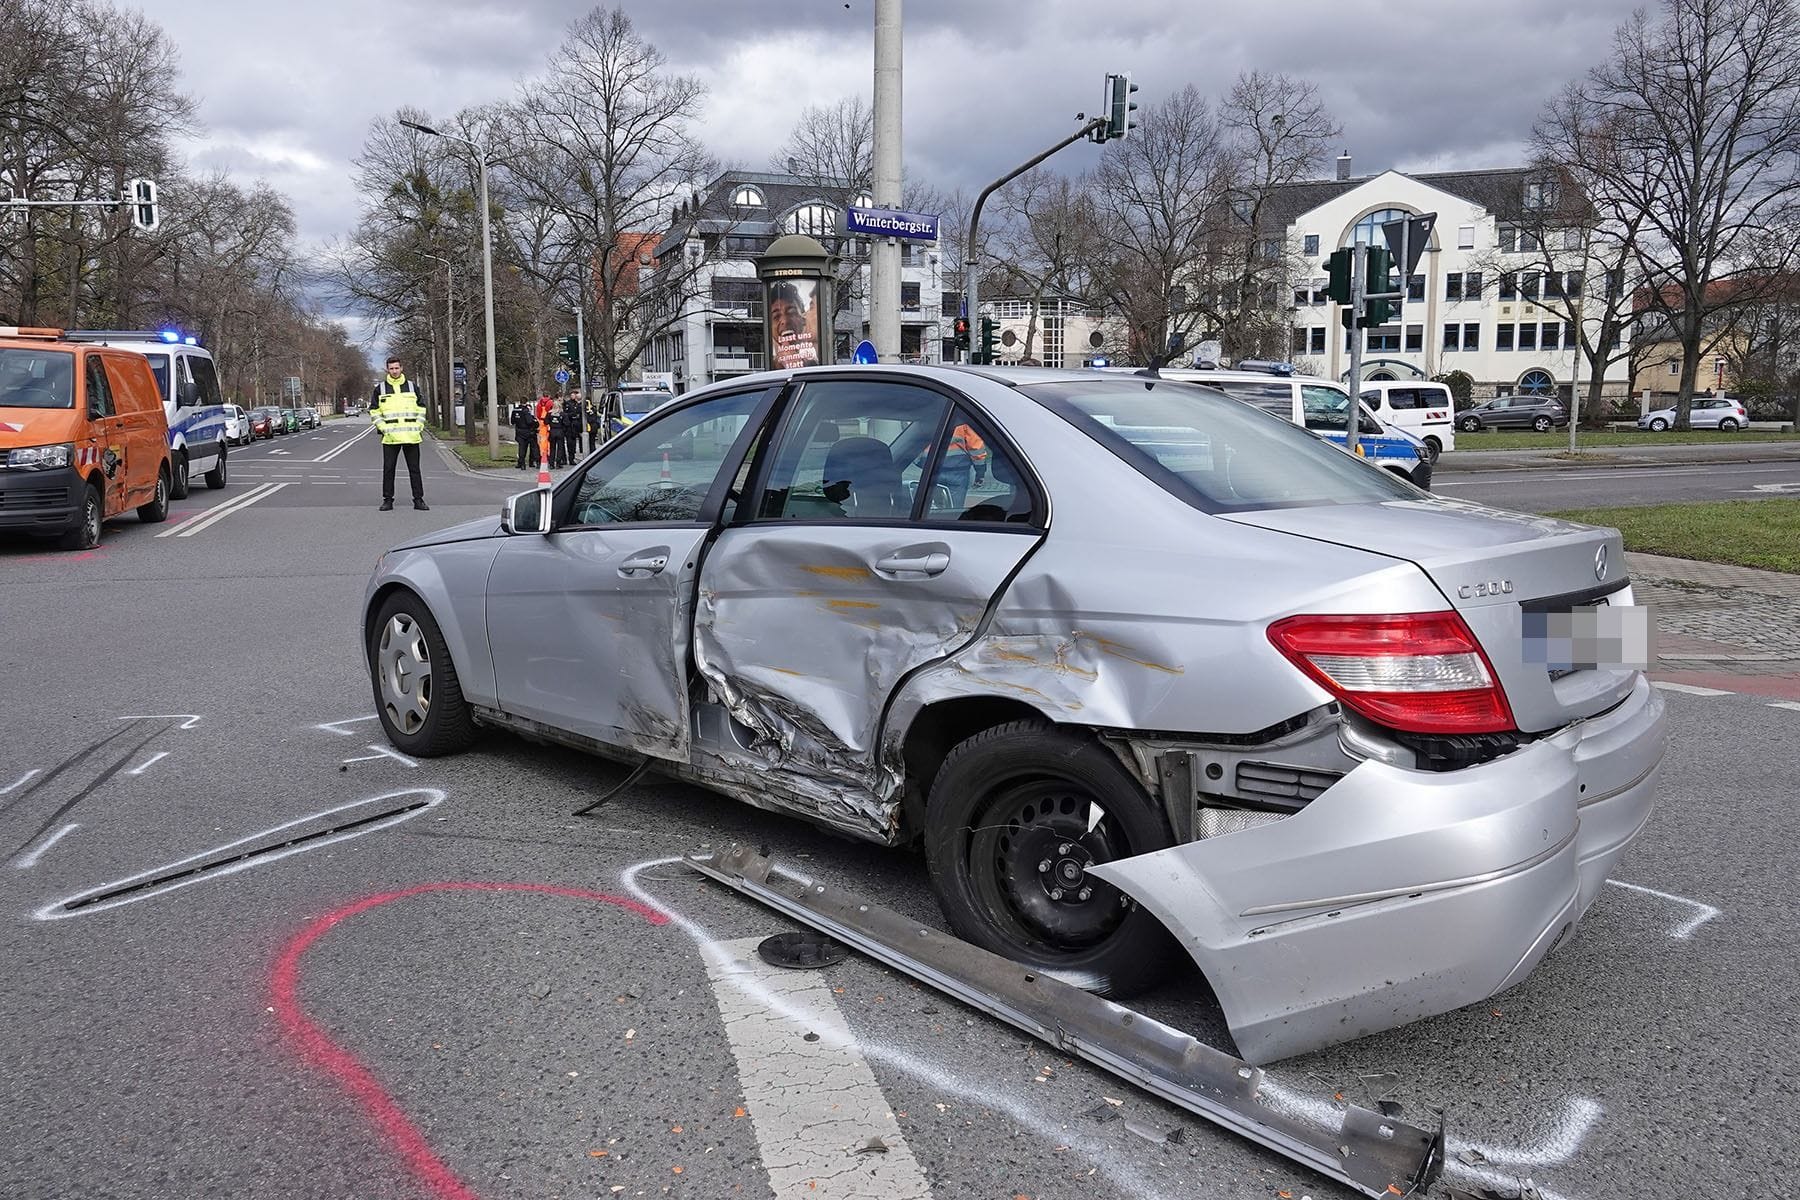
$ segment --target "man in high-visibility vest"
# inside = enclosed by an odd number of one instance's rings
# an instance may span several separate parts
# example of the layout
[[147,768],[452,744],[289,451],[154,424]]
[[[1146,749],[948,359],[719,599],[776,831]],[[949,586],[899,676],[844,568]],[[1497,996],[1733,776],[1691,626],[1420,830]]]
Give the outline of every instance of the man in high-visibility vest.
[[430,510],[424,499],[420,465],[420,447],[426,413],[411,385],[404,375],[401,362],[396,356],[386,361],[386,376],[376,383],[369,406],[370,418],[381,434],[383,445],[383,500],[379,507],[381,511],[392,511],[396,463],[404,451],[411,484],[414,508],[421,511]]
[[[958,423],[953,429],[935,482],[946,487],[951,494],[951,507],[963,507],[972,482],[977,487],[985,482],[991,455],[984,439],[967,423]],[[929,460],[931,449],[929,445],[917,462],[923,467]]]

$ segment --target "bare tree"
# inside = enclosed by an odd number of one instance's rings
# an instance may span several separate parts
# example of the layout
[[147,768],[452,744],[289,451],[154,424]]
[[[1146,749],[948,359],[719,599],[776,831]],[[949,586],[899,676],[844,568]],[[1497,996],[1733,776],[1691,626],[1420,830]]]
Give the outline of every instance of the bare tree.
[[1591,71],[1570,102],[1583,117],[1582,128],[1602,130],[1600,137],[1578,137],[1551,124],[1547,148],[1583,180],[1602,212],[1643,214],[1632,254],[1647,308],[1660,314],[1682,350],[1675,425],[1686,428],[1707,332],[1719,314],[1754,300],[1792,265],[1800,181],[1800,17],[1789,0],[1664,0],[1655,16],[1640,11],[1617,30],[1608,60]]
[[787,139],[772,157],[772,170],[792,174],[819,185],[858,191],[871,186],[874,118],[872,106],[860,96],[851,96],[828,106],[812,105],[803,110]]
[[1033,354],[1046,296],[1087,301],[1091,293],[1090,267],[1099,257],[1099,223],[1089,185],[1085,179],[1072,180],[1039,167],[1013,181],[995,195],[996,232],[987,254],[988,271],[984,271],[983,294],[1023,297],[1029,305],[1028,324],[1018,356],[1026,359],[1046,357]]

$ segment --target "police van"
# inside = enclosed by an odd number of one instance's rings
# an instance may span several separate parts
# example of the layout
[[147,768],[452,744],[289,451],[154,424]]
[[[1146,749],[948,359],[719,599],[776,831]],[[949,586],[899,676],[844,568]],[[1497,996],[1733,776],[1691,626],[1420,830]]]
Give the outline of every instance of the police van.
[[170,490],[172,500],[187,497],[191,474],[201,474],[209,488],[222,489],[227,484],[228,415],[213,357],[194,338],[171,331],[130,331],[92,330],[66,332],[67,340],[99,344],[140,353],[148,359],[159,388],[168,427],[168,442],[173,475]]
[[[1347,450],[1349,398],[1348,390],[1326,379],[1293,375],[1291,365],[1284,363],[1243,361],[1236,370],[1209,368],[1161,368],[1160,378],[1204,384],[1310,430]],[[1410,432],[1377,419],[1364,404],[1361,409],[1358,432],[1359,456],[1428,490],[1432,476],[1432,457],[1422,441]],[[1133,368],[1110,368],[1119,372],[1130,372]]]

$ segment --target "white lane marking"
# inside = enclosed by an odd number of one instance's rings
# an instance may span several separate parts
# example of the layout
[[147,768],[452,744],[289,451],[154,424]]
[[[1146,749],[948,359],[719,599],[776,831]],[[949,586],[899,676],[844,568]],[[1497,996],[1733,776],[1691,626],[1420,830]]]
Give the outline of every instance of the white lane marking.
[[390,758],[398,761],[411,768],[415,768],[419,765],[418,761],[387,747],[376,744],[368,744],[367,748],[376,752],[374,754],[341,760],[345,764],[369,761],[381,758]]
[[345,440],[339,445],[312,460],[316,463],[331,461],[345,452],[351,447],[375,431],[375,427],[372,423]]
[[1800,711],[1800,702],[1792,701],[1770,701],[1769,706],[1792,711]]
[[[1785,493],[1800,492],[1800,482],[1788,482],[1782,483],[1756,484],[1752,485],[1754,492],[1761,493]],[[1748,492],[1744,494],[1752,494]]]
[[40,769],[33,768],[25,772],[19,779],[3,788],[0,788],[0,795],[6,795],[20,787],[40,773]]
[[[1005,1115],[1020,1127],[1053,1145],[1066,1145],[1102,1175],[1113,1180],[1121,1192],[1146,1200],[1173,1200],[1173,1195],[1147,1174],[1121,1159],[1116,1148],[1067,1123],[1067,1113],[1041,1111],[1020,1097],[1017,1087],[1005,1087],[964,1075],[956,1063],[919,1057],[913,1050],[875,1040],[863,1040],[861,1047],[865,1057],[907,1074],[930,1087],[957,1094],[965,1101]],[[729,961],[719,942],[706,928],[650,893],[638,880],[644,870],[681,863],[679,856],[642,861],[621,872],[621,885],[637,899],[669,915],[671,922],[694,941],[710,971],[715,961]],[[801,1033],[812,1029],[806,1014],[790,1009],[783,1000],[748,977],[735,976],[734,984],[753,993],[767,1007],[782,1014]],[[683,866],[684,880],[691,872]]]
[[1686,941],[1702,925],[1722,915],[1721,909],[1699,901],[1614,879],[1607,879],[1608,884],[1652,896],[1681,905],[1690,906],[1696,914],[1669,930],[1669,936]]
[[377,714],[370,714],[365,716],[324,723],[316,724],[313,728],[328,731],[343,736],[355,736],[355,732],[341,727],[377,719]]
[[185,520],[180,524],[153,535],[159,539],[173,536],[192,526],[196,526],[228,511],[234,506],[244,501],[258,496],[271,489],[274,485],[264,483],[255,486],[236,496],[195,515]]
[[70,823],[61,827],[27,853],[22,853],[15,858],[12,865],[17,869],[29,869],[37,864],[43,855],[65,836],[80,828],[79,824]]
[[270,455],[286,455],[291,453],[291,451],[283,449],[275,449],[270,451]]
[[1730,691],[1685,684],[1675,682],[1655,681],[1651,686],[1662,690],[1700,696],[1725,696],[1736,694]]
[[169,752],[163,751],[157,753],[137,767],[130,770],[126,773],[133,776],[140,776],[150,767],[163,758],[167,757]]
[[[417,788],[391,792],[308,814],[177,860],[86,889],[37,909],[32,915],[36,920],[58,920],[106,910],[189,886],[214,877],[231,874],[402,823],[444,802],[445,792],[431,788]],[[411,796],[423,797],[424,807],[336,834],[233,863],[205,873],[174,880],[155,889],[135,892],[71,911],[64,911],[64,906],[89,896],[108,892],[174,871],[295,827],[361,807]]]
[[136,714],[119,717],[118,720],[166,719],[183,718],[183,723],[175,728],[182,730],[192,729],[201,721],[202,716],[193,714]]
[[[929,1200],[930,1186],[903,1137],[894,1114],[835,1001],[826,976],[819,972],[786,970],[763,963],[754,949],[761,939],[754,937],[720,943],[721,956],[707,958],[708,976],[738,1068],[739,1081],[771,1189],[777,1198],[816,1196],[825,1188],[834,1197],[907,1200]],[[857,1155],[856,1148],[877,1135],[888,1147],[886,1153]],[[760,1003],[760,992],[780,998],[786,1013]],[[802,1014],[809,1028],[803,1034],[785,1013]]]
[[184,524],[176,533],[177,537],[186,538],[204,530],[230,516],[266,499],[292,484],[287,482],[265,485],[266,490],[257,495],[242,497],[235,503],[218,507],[210,511],[207,516],[197,521]]

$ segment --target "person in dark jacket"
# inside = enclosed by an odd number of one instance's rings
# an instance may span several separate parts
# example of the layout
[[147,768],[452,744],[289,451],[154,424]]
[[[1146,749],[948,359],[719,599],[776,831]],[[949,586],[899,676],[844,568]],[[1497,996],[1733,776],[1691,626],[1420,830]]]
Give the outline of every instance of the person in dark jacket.
[[548,414],[550,454],[551,458],[550,465],[553,469],[566,466],[566,443],[564,432],[562,412],[560,408],[552,407]]
[[530,409],[522,403],[515,403],[510,419],[517,445],[517,469],[523,469],[536,465],[537,422]]
[[566,442],[566,459],[571,465],[582,456],[583,427],[584,423],[580,403],[575,397],[569,397],[564,401],[563,412],[564,435]]

